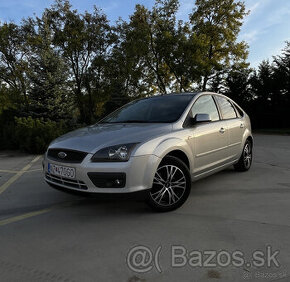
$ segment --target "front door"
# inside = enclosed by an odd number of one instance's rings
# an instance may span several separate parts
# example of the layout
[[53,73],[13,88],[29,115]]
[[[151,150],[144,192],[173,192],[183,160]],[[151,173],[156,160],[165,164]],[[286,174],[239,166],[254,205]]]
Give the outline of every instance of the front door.
[[190,114],[193,118],[197,114],[208,114],[211,120],[210,122],[200,123],[195,125],[192,129],[194,133],[192,143],[191,141],[194,157],[194,170],[193,172],[196,176],[203,173],[216,168],[227,162],[229,158],[228,146],[229,138],[229,134],[226,122],[222,120],[217,109],[217,107],[212,95],[207,94],[199,97],[191,109]]

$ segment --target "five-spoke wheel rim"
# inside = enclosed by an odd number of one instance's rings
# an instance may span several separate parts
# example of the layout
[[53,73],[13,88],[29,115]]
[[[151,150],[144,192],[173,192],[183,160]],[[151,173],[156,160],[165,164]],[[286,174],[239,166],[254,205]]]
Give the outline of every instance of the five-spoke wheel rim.
[[153,201],[159,205],[165,206],[169,206],[173,205],[179,201],[182,197],[186,189],[186,178],[182,170],[178,167],[174,165],[166,165],[159,167],[154,177],[153,186],[150,192],[150,195]]
[[247,143],[244,148],[243,156],[244,160],[244,164],[247,169],[250,167],[252,159],[252,152],[251,147],[249,143]]

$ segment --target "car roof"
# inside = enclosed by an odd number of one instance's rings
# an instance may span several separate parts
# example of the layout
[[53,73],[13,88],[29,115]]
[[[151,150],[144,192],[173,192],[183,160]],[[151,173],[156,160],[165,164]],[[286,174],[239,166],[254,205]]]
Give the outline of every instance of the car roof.
[[170,95],[189,95],[193,96],[201,92],[172,92],[174,93],[163,94],[163,96]]
[[227,98],[229,97],[227,97],[222,94],[208,91],[199,91],[195,92],[175,92],[163,94],[157,94],[152,96],[148,96],[146,97],[140,98],[140,100],[147,99],[161,98],[165,98],[175,96],[189,96],[193,98],[196,96],[199,96],[204,94],[211,95],[216,95],[223,96]]
[[195,92],[175,92],[163,94],[159,94],[151,96],[145,97],[148,98],[161,97],[178,96],[195,96],[199,94],[205,94],[216,95],[220,95],[225,96],[219,93],[212,92],[206,91],[197,91]]
[[200,93],[201,92],[182,92],[178,93],[176,92],[172,92],[174,93],[159,94],[151,96],[145,97],[143,99],[160,98],[165,98],[175,96],[190,96],[194,97],[196,95]]
[[157,96],[164,96],[162,97],[171,96],[182,96],[180,95],[185,96],[194,96],[199,93],[201,92],[171,92],[173,93],[161,94]]

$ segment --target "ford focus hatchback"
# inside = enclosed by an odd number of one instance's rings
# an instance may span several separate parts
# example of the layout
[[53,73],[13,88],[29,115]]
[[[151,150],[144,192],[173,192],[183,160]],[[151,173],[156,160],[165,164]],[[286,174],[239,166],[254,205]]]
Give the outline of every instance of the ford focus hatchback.
[[169,94],[136,100],[115,111],[94,125],[73,131],[54,140],[49,146],[44,158],[44,176],[47,183],[54,187],[67,191],[80,191],[84,193],[128,193],[140,191],[144,191],[149,205],[157,211],[168,211],[178,208],[185,202],[189,195],[192,182],[233,165],[237,171],[247,171],[251,166],[253,141],[250,120],[247,114],[233,101],[224,95],[208,92],[200,93],[191,93]]

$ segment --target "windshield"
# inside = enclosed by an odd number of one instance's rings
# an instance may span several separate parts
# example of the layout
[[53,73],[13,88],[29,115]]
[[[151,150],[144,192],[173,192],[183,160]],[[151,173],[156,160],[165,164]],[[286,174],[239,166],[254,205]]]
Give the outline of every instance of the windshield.
[[173,95],[171,96],[161,96],[143,99],[134,101],[117,110],[106,117],[99,122],[103,123],[128,123],[132,122],[147,123],[169,123],[178,120],[193,97],[190,95]]

